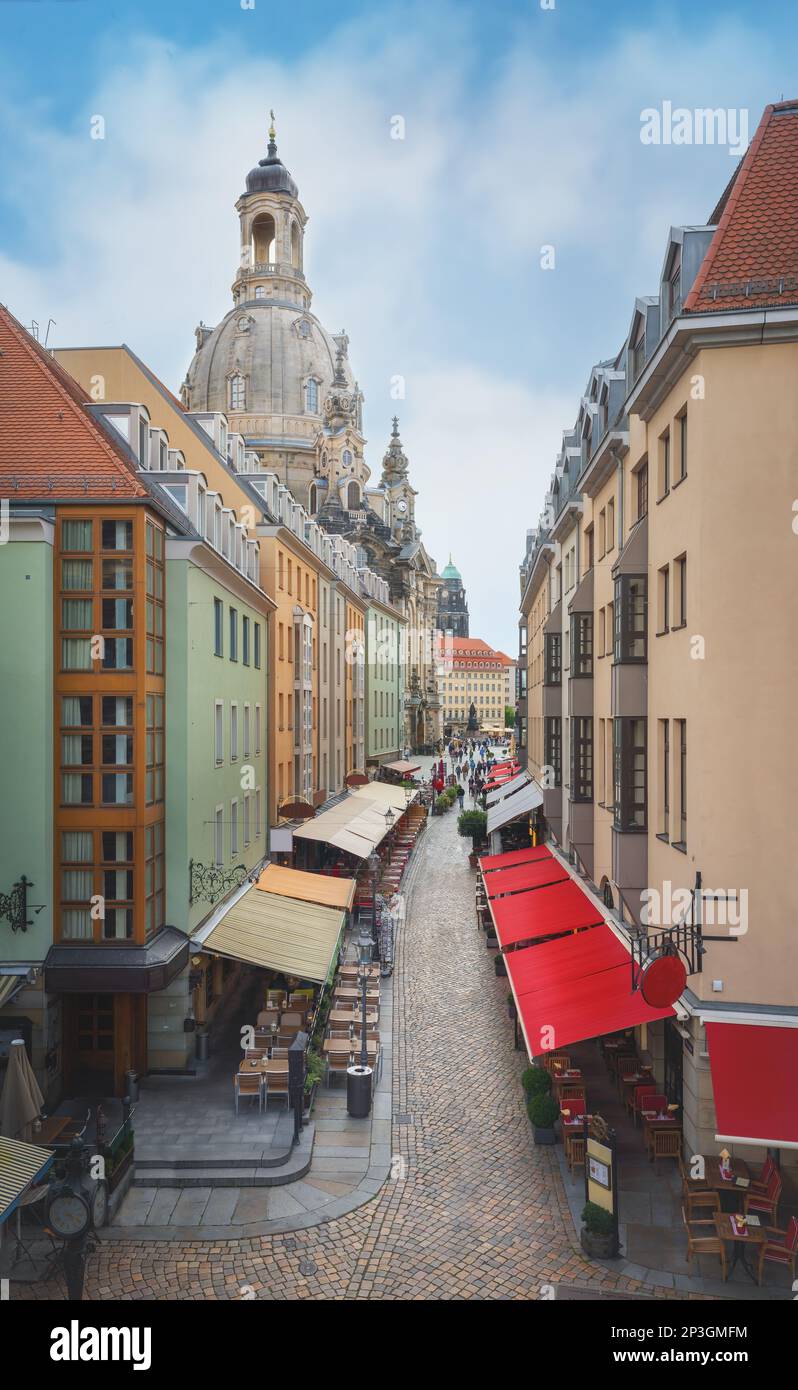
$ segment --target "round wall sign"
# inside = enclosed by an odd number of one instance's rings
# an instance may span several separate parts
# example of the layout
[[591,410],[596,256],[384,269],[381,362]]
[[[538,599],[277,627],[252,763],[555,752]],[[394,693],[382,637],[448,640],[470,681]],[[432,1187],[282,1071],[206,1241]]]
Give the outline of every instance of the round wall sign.
[[640,987],[642,996],[651,1007],[664,1008],[674,1003],[682,993],[687,983],[687,970],[680,956],[673,954],[659,956],[650,962],[643,971]]

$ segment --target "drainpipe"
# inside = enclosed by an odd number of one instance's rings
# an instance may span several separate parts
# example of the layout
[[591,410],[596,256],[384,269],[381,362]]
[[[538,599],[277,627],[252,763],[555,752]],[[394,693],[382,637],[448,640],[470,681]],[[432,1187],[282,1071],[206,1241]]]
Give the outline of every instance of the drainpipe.
[[619,457],[613,448],[612,454],[616,461],[616,471],[618,482],[618,520],[617,524],[618,528],[617,540],[618,546],[618,554],[620,555],[623,543],[624,527],[624,466],[622,457]]

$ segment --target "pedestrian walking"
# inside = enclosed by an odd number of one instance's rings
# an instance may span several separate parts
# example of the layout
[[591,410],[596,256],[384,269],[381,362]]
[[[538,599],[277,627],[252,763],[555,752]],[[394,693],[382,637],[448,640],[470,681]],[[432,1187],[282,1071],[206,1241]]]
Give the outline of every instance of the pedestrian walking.
[[462,813],[464,805],[465,789],[458,782],[457,787],[457,797],[459,804],[460,810]]

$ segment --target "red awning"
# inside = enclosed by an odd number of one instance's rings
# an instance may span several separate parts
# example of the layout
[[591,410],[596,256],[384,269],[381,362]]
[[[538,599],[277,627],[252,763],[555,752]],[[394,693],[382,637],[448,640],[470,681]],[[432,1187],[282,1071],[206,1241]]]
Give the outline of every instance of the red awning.
[[716,1140],[755,1145],[798,1148],[798,1028],[705,1022],[716,1113]]
[[[544,935],[551,935],[597,925],[604,921],[600,912],[576,882],[569,880],[542,887],[534,891],[495,900],[490,904],[501,948]],[[501,880],[507,877],[509,870],[490,877]]]
[[494,855],[484,856],[477,861],[483,873],[513,867],[528,862],[532,862],[551,856],[551,852],[546,845],[538,845]]
[[497,874],[489,874],[485,879],[485,888],[489,899],[508,893],[522,893],[569,879],[569,874],[552,855],[548,857],[505,870]]
[[[629,952],[605,923],[579,932],[508,953],[504,959],[516,997],[520,997],[569,981],[629,963]],[[559,887],[551,890],[541,890],[541,894],[559,891]]]
[[[575,978],[569,977],[531,993],[514,997],[530,1057],[539,1055],[553,1048],[559,1049],[586,1039],[594,1038],[673,1015],[673,1006],[657,1009],[647,1005],[640,991],[631,991],[631,968],[628,963]],[[569,941],[576,942],[579,937],[569,937]],[[512,954],[505,957],[509,966]]]

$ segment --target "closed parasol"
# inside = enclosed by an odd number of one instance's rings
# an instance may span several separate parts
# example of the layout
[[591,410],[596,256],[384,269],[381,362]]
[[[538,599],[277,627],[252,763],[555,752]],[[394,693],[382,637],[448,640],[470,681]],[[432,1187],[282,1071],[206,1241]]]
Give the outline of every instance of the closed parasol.
[[0,1102],[0,1133],[9,1138],[26,1141],[30,1138],[30,1127],[40,1115],[44,1104],[44,1100],[28,1057],[23,1039],[16,1039],[11,1042],[7,1071]]

